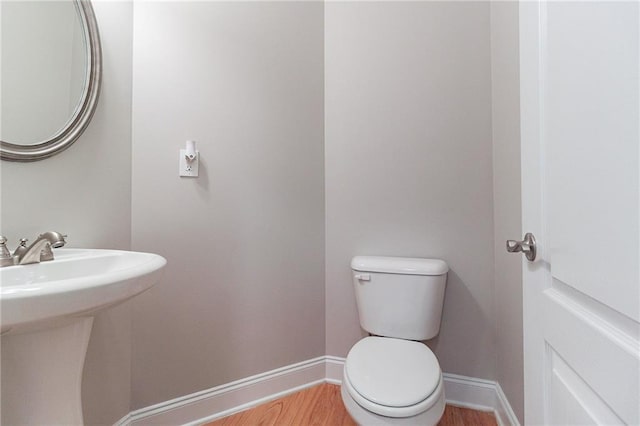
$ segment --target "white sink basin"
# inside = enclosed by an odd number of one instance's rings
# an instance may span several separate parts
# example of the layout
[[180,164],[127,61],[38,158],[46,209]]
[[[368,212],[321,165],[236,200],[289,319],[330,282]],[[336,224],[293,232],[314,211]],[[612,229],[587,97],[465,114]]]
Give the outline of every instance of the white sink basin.
[[1,412],[0,424],[36,425],[49,424],[82,425],[83,419],[80,387],[85,356],[96,311],[124,301],[148,289],[158,281],[167,260],[156,254],[110,250],[78,249],[55,249],[55,260],[36,264],[0,268],[0,323],[2,332],[1,357]]
[[9,331],[10,328],[37,322],[47,321],[80,314],[87,314],[104,307],[124,301],[146,290],[156,283],[167,260],[157,254],[112,250],[80,249],[55,249],[55,260],[31,265],[5,267],[0,270],[0,321],[3,331]]

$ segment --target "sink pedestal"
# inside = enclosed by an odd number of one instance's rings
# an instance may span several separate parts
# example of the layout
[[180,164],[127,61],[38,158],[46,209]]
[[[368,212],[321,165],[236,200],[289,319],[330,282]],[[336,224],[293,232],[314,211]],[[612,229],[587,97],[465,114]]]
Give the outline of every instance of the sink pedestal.
[[121,303],[147,290],[157,282],[166,263],[163,257],[149,253],[92,249],[57,249],[55,260],[26,265],[17,265],[0,268],[0,300],[1,366],[1,388],[0,425],[83,425],[81,396],[82,373],[94,315],[103,310]]
[[8,425],[42,425],[46,424],[83,425],[81,397],[81,384],[83,367],[94,317],[80,317],[69,320],[63,325],[32,331],[11,331],[1,337],[1,423]]

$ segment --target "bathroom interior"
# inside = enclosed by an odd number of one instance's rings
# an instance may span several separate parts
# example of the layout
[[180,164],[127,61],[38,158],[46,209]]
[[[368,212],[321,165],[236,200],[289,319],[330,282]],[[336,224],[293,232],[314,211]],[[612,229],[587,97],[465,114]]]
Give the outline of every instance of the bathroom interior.
[[[37,162],[1,161],[0,228],[11,244],[53,229],[67,235],[67,248],[99,248],[155,253],[168,260],[161,279],[144,293],[95,315],[82,375],[82,405],[85,424],[151,424],[160,407],[178,407],[181,399],[261,374],[321,358],[324,378],[339,380],[332,369],[366,333],[359,324],[350,266],[353,256],[368,255],[442,259],[449,265],[440,333],[428,342],[459,402],[488,409],[500,398],[503,424],[525,424],[523,346],[523,258],[506,252],[505,240],[522,237],[519,3],[507,1],[338,2],[306,1],[92,1],[102,48],[102,83],[95,113],[81,136],[65,151]],[[199,157],[198,177],[178,176],[178,155],[187,140],[195,140]],[[216,413],[187,413],[182,406],[174,418],[157,416],[156,423],[189,423]],[[468,387],[492,391],[489,404],[464,400]]]

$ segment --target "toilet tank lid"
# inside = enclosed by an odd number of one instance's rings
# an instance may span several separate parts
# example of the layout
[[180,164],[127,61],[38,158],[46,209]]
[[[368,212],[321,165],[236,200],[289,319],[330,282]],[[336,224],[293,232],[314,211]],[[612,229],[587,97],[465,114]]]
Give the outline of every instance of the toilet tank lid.
[[421,275],[443,275],[447,273],[449,269],[447,264],[443,260],[437,259],[412,258],[396,257],[371,256],[355,256],[351,262],[351,268],[356,271],[365,272],[378,272],[396,274]]

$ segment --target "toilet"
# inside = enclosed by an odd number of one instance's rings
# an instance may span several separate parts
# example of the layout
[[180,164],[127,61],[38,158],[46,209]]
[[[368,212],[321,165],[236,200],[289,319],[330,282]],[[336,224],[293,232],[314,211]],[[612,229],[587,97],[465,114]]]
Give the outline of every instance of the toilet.
[[348,353],[345,363],[341,391],[342,399],[349,414],[360,425],[419,425],[432,426],[438,423],[444,412],[445,399],[442,375],[438,360],[430,349],[420,341],[430,339],[439,334],[448,268],[444,261],[435,259],[365,256],[355,256],[351,263],[353,282],[361,327],[372,335],[357,342]]

